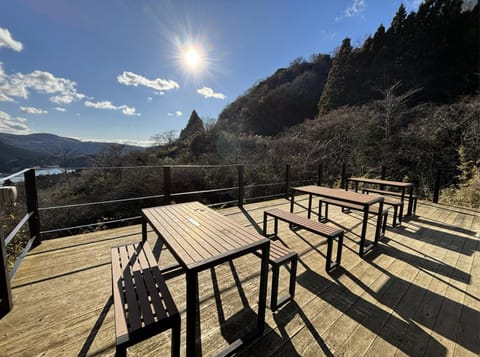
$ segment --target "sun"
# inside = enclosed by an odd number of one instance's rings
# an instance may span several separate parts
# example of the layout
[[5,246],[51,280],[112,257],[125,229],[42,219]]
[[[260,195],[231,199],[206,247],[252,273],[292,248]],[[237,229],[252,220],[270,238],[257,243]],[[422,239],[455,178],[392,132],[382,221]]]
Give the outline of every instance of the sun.
[[200,47],[192,45],[186,45],[188,46],[184,46],[182,56],[183,61],[184,65],[188,70],[196,72],[197,71],[201,68],[203,64],[202,57],[202,53]]

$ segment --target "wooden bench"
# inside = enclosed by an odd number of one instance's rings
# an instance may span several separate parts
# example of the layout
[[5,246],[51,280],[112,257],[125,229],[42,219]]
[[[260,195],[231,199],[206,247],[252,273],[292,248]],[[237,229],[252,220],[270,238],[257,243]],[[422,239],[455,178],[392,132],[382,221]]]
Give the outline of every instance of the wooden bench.
[[[278,209],[272,209],[264,212],[263,229],[263,234],[268,237],[278,237],[278,220],[279,220],[289,223],[291,228],[294,226],[305,229],[326,238],[328,243],[327,248],[326,266],[324,267],[328,273],[338,265],[340,265],[344,231],[304,217],[299,216],[289,212]],[[267,235],[267,226],[268,216],[274,217],[274,235]],[[337,252],[335,261],[332,261],[333,239],[338,238]]]
[[[350,209],[362,211],[364,209],[363,205],[350,203],[343,201],[325,198],[322,198],[319,202],[319,211],[318,216],[319,220],[328,220],[328,205],[330,204],[338,206],[344,209]],[[382,210],[381,215],[382,215],[381,232],[380,238],[384,237],[385,232],[386,228],[386,223],[388,215],[388,208]],[[370,206],[368,213],[378,215],[379,206]],[[325,216],[322,216],[322,206],[325,202]]]
[[[402,197],[402,193],[393,191],[389,191],[364,187],[362,189],[362,193],[376,193],[382,195],[386,195],[400,198]],[[417,197],[416,195],[412,195],[412,213],[415,214],[416,212],[417,201]],[[409,199],[409,195],[405,193],[404,199]],[[401,212],[400,214],[401,218],[403,216]]]
[[126,356],[127,347],[139,342],[168,329],[172,329],[172,339],[171,356],[180,356],[180,316],[149,246],[146,242],[136,243],[111,248],[112,284],[112,292],[114,304],[116,347],[116,356]]
[[[397,227],[395,226],[400,225],[403,219],[403,211],[404,205],[403,201],[390,197],[386,197],[382,195],[381,196],[384,197],[384,205],[392,206],[394,210],[393,216],[392,227]],[[366,193],[368,194],[369,193],[362,189],[362,193]],[[397,220],[398,218],[398,222],[397,224]]]
[[[272,267],[272,284],[270,306],[271,310],[273,311],[277,310],[280,306],[294,298],[295,294],[296,272],[297,270],[298,254],[276,241],[271,241],[270,244],[269,263]],[[290,280],[288,293],[279,298],[278,299],[278,294],[280,271],[280,267],[289,263],[290,261]],[[260,251],[256,253],[260,256]]]

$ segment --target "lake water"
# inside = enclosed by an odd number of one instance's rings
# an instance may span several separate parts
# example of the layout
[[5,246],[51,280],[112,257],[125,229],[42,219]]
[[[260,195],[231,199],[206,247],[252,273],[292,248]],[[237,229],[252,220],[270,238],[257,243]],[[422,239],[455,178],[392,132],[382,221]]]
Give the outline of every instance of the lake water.
[[[64,169],[57,167],[54,167],[50,168],[45,168],[35,169],[35,172],[36,176],[53,175],[61,174],[64,173]],[[17,176],[10,179],[12,182],[16,182],[16,183],[25,181],[24,180],[24,178],[23,174]],[[69,172],[73,172],[75,171],[71,169],[67,169],[67,173]]]

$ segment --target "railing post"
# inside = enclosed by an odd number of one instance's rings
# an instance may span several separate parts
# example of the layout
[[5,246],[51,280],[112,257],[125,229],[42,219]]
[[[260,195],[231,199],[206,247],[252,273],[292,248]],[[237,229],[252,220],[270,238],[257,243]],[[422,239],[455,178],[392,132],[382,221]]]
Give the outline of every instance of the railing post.
[[239,165],[237,166],[238,170],[238,207],[242,208],[243,207],[244,195],[244,165]]
[[[0,221],[0,278],[0,319],[4,316],[12,309],[13,305],[12,297],[11,293],[9,273],[8,269],[6,249],[3,232]],[[3,213],[0,205],[0,215]]]
[[38,199],[36,182],[35,169],[30,169],[24,173],[24,179],[27,211],[33,213],[29,220],[29,224],[30,238],[36,237],[32,246],[33,248],[41,244],[42,241],[40,225],[40,218],[38,208]]
[[440,190],[441,178],[442,173],[440,169],[439,169],[436,174],[434,185],[433,199],[433,203],[438,203]]
[[286,164],[285,173],[285,198],[288,199],[289,199],[289,180],[290,164]]
[[345,162],[342,166],[341,177],[341,188],[347,188],[345,187],[346,183],[346,164]]
[[319,163],[318,169],[317,180],[317,185],[320,186],[321,186],[323,171],[323,163],[321,163],[323,162]]
[[171,167],[169,166],[164,166],[163,175],[164,173],[164,199],[166,204],[169,204],[170,202],[171,190]]

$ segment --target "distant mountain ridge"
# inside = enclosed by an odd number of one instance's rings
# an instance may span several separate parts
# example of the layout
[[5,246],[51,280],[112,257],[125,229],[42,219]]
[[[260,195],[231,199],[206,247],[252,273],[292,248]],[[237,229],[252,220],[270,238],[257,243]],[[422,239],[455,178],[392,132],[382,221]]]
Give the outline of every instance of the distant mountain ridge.
[[10,172],[31,166],[62,165],[66,162],[68,166],[90,166],[89,157],[93,156],[110,146],[121,146],[124,154],[134,151],[142,151],[145,149],[138,146],[113,143],[83,141],[71,138],[58,136],[53,134],[43,133],[24,135],[17,135],[4,133],[0,133],[0,172]]

